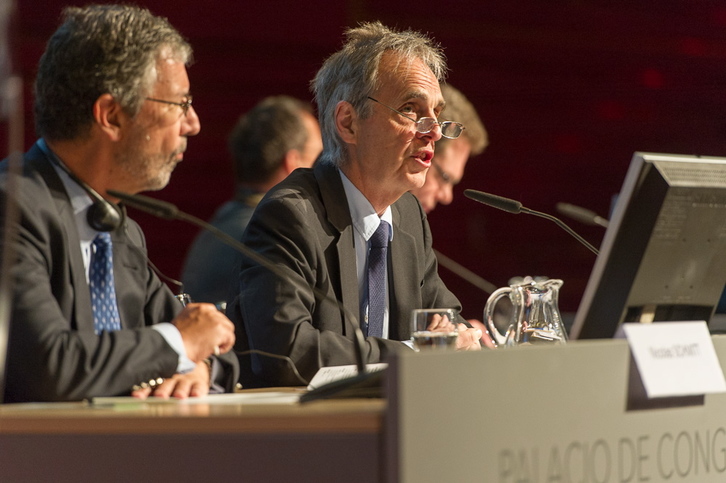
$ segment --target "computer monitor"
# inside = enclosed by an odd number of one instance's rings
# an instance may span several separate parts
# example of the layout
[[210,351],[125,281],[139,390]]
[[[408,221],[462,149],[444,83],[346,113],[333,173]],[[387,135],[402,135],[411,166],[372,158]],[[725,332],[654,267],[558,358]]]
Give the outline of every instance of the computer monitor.
[[622,322],[645,322],[703,320],[710,321],[726,283],[726,158],[690,156],[636,152],[632,159],[598,255],[570,332],[570,339],[612,338]]

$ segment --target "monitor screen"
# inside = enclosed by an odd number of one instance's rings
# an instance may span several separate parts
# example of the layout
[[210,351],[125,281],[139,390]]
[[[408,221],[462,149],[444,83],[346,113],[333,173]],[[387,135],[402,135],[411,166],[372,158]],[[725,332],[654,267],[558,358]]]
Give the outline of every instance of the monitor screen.
[[701,320],[710,321],[726,283],[726,158],[687,156],[636,152],[633,157],[570,333],[572,339],[612,338],[621,323]]

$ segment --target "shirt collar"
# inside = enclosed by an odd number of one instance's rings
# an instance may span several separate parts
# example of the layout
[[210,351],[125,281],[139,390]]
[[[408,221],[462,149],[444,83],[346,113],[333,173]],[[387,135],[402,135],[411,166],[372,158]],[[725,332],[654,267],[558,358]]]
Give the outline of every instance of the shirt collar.
[[379,217],[369,201],[345,175],[339,170],[344,189],[345,191],[353,225],[356,230],[367,242],[378,227],[382,220],[388,222],[391,227],[389,241],[393,239],[393,233],[392,212],[390,206],[386,208],[382,216]]
[[82,240],[95,237],[98,232],[90,227],[85,221],[86,213],[88,209],[93,203],[93,201],[84,188],[71,178],[65,170],[61,167],[62,161],[47,145],[42,137],[37,143],[39,147],[52,161],[52,165],[62,182],[70,200],[77,223],[79,234]]

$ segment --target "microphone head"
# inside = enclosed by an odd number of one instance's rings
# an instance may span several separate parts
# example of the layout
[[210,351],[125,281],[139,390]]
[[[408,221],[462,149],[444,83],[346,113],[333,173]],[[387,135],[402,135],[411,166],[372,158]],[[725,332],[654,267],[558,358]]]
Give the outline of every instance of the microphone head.
[[104,199],[99,196],[89,208],[87,212],[87,223],[94,229],[103,232],[108,232],[113,231],[119,227],[123,222],[124,218],[123,213],[119,207],[112,203]]
[[607,219],[601,217],[592,211],[569,203],[560,202],[556,204],[556,208],[559,212],[587,225],[595,225],[607,228],[609,223]]
[[596,225],[595,220],[597,216],[593,211],[571,204],[562,202],[557,202],[556,207],[557,211],[571,218],[588,225]]
[[174,205],[170,203],[141,195],[135,195],[113,190],[107,190],[107,194],[121,200],[127,205],[147,212],[155,216],[165,219],[176,219],[179,214],[179,209]]
[[463,191],[465,196],[471,199],[479,202],[502,210],[510,213],[517,214],[522,211],[522,205],[520,202],[506,198],[475,190],[467,189]]

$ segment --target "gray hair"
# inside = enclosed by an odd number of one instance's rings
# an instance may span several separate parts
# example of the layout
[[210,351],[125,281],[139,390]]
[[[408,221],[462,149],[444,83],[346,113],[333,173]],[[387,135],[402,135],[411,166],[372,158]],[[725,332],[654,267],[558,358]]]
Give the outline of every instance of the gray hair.
[[366,99],[379,87],[379,64],[384,53],[391,51],[399,55],[399,65],[403,63],[409,64],[418,58],[430,68],[435,77],[442,82],[446,74],[446,63],[441,47],[431,39],[423,34],[412,30],[394,31],[377,21],[362,24],[345,32],[347,40],[341,49],[327,59],[311,83],[318,109],[324,148],[319,161],[340,166],[347,161],[347,154],[343,141],[339,138],[335,124],[335,109],[339,101],[347,101],[352,105],[360,117],[364,119],[370,115],[372,109]]
[[35,121],[38,134],[51,140],[69,140],[84,136],[92,123],[92,106],[102,94],[111,94],[126,112],[135,117],[156,80],[156,62],[167,57],[188,64],[192,56],[191,46],[165,18],[155,16],[146,9],[121,5],[92,5],[83,8],[69,7],[63,11],[63,23],[51,37],[40,60],[35,86]]
[[308,140],[309,133],[301,117],[303,113],[314,114],[311,105],[289,96],[280,95],[265,98],[249,111],[239,118],[229,137],[229,149],[233,159],[237,183],[266,183],[282,164],[286,153],[293,148],[302,152]]
[[[469,142],[471,149],[470,157],[482,153],[489,143],[488,134],[483,124],[474,107],[468,99],[460,91],[449,84],[442,84],[441,89],[443,97],[446,103],[444,109],[439,117],[440,121],[448,120],[462,123],[466,127],[461,136]],[[436,144],[436,150],[439,155],[447,149],[453,140],[442,137]]]

